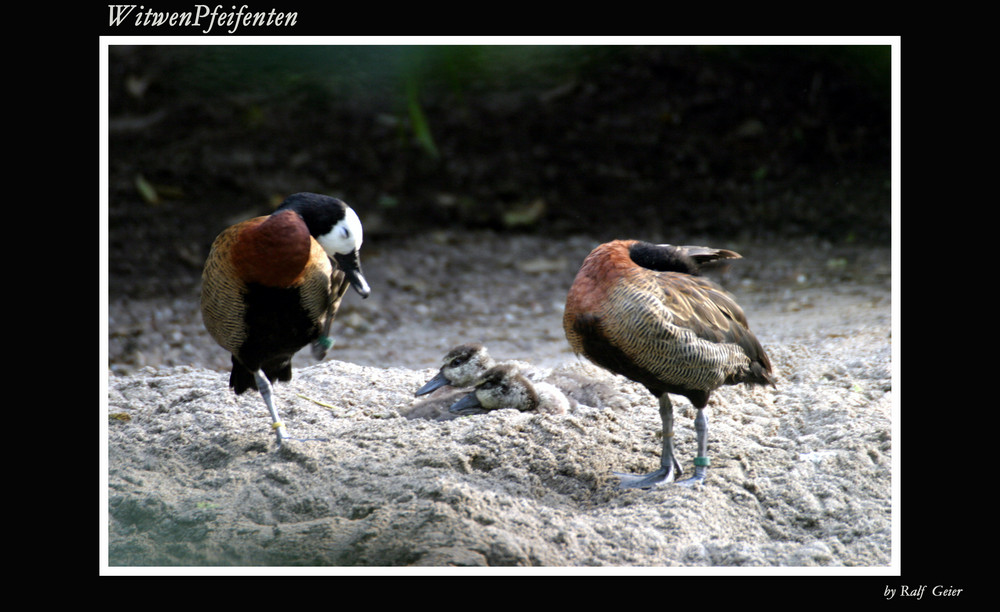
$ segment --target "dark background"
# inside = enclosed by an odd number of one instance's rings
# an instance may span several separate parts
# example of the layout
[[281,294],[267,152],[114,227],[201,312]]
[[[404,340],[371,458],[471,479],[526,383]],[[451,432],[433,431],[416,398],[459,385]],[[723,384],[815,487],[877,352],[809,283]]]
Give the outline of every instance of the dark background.
[[583,232],[601,240],[627,236],[683,243],[697,236],[768,239],[814,236],[835,244],[858,242],[888,244],[890,235],[890,50],[889,46],[184,46],[112,46],[109,51],[109,291],[112,296],[143,297],[194,292],[212,238],[229,223],[271,210],[288,193],[311,190],[341,197],[357,210],[365,225],[366,240],[388,241],[417,233],[468,228],[561,235]]

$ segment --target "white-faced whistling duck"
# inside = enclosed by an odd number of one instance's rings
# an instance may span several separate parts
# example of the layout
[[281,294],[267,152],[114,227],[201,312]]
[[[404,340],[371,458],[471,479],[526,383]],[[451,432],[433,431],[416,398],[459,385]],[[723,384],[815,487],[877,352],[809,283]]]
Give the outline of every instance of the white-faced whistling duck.
[[214,241],[203,272],[201,307],[204,324],[217,343],[232,354],[232,369],[229,384],[238,395],[252,388],[259,391],[270,413],[279,446],[287,434],[274,406],[271,383],[292,379],[291,359],[298,350],[311,343],[314,358],[322,359],[333,343],[329,335],[331,325],[349,284],[364,298],[369,295],[370,289],[360,267],[359,250],[362,243],[362,226],[356,213],[339,199],[311,193],[300,193],[289,196],[271,215],[253,218],[225,229]]
[[569,411],[569,401],[563,393],[553,385],[542,382],[531,383],[515,366],[508,364],[500,364],[489,369],[471,392],[450,407],[449,411],[454,414],[479,414],[490,411],[511,408],[523,411],[535,411],[548,414],[563,414]]
[[621,475],[621,488],[648,488],[662,482],[673,482],[682,471],[673,454],[673,412],[668,393],[683,395],[698,409],[695,421],[697,448],[694,476],[682,482],[688,484],[704,481],[707,468],[707,418],[703,410],[712,391],[723,385],[743,383],[774,385],[769,357],[749,329],[745,315],[733,298],[715,283],[697,275],[700,264],[741,257],[737,253],[722,249],[660,245],[631,240],[618,240],[597,246],[585,259],[568,294],[563,322],[566,335],[573,350],[600,366],[644,385],[658,400],[663,429],[661,468],[645,476]]

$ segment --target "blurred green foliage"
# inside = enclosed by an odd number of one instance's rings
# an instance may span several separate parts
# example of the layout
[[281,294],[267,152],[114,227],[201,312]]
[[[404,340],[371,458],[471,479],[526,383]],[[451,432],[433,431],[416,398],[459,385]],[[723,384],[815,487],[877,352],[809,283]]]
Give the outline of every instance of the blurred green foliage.
[[414,83],[419,91],[429,86],[460,94],[466,88],[479,86],[502,87],[513,82],[537,82],[558,73],[579,60],[583,48],[566,46],[360,45],[332,46],[288,45],[282,46],[223,45],[177,48],[184,57],[177,75],[186,87],[203,94],[238,93],[275,96],[306,92],[376,104],[378,110],[405,107]]
[[298,45],[284,46],[185,46],[174,50],[182,60],[177,63],[176,84],[192,96],[251,96],[264,103],[294,96],[301,102],[322,104],[330,102],[364,106],[371,110],[405,117],[416,141],[432,156],[438,156],[431,126],[423,109],[423,97],[429,91],[442,92],[461,100],[463,93],[471,88],[499,88],[541,85],[564,74],[587,55],[580,47],[558,46],[479,46],[457,45],[442,46],[376,45],[324,46]]
[[[573,74],[600,66],[617,54],[630,52],[631,47],[610,45],[284,45],[269,46],[241,45],[195,46],[175,48],[179,58],[175,83],[192,95],[250,97],[263,104],[293,96],[306,104],[343,103],[405,118],[415,140],[432,156],[438,156],[432,128],[423,109],[428,96],[451,96],[451,103],[461,103],[465,92],[476,90],[505,90],[554,87],[565,83]],[[698,46],[697,51],[724,62],[750,62],[791,57],[836,64],[870,86],[871,91],[888,105],[891,46],[746,45],[742,46]]]

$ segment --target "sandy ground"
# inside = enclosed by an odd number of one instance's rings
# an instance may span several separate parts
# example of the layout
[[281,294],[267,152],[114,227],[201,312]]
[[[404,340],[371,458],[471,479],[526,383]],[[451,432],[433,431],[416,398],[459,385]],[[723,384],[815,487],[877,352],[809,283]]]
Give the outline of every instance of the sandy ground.
[[[597,241],[583,236],[555,242],[532,236],[460,235],[441,233],[392,244],[366,244],[362,258],[373,292],[368,301],[349,295],[334,330],[338,345],[321,364],[300,353],[293,382],[277,387],[278,406],[292,436],[324,440],[291,443],[277,451],[259,395],[234,396],[226,387],[228,355],[211,342],[197,318],[197,289],[190,299],[109,302],[108,333],[108,562],[112,568],[163,566],[425,567],[640,568],[702,568],[812,567],[882,573],[893,563],[891,305],[889,249],[802,241],[782,244],[689,239],[684,242],[736,249],[746,257],[717,278],[738,298],[774,363],[779,382],[775,389],[723,388],[708,406],[712,465],[706,485],[693,489],[669,485],[648,491],[620,491],[612,471],[646,472],[658,466],[660,426],[655,399],[636,384],[602,371],[572,356],[561,330],[561,304],[578,265]],[[569,414],[556,416],[504,411],[441,422],[403,418],[416,402],[412,392],[431,376],[448,347],[466,341],[482,341],[498,359],[520,359],[548,369],[578,403]],[[679,397],[675,402],[678,458],[688,474],[694,452],[693,407]],[[429,401],[446,402],[451,391],[442,391]]]

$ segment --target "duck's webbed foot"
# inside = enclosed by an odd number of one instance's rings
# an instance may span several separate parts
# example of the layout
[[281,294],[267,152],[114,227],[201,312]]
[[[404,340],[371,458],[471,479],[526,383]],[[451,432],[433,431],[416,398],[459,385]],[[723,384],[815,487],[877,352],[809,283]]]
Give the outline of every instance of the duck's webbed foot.
[[703,484],[706,478],[707,468],[709,461],[707,457],[695,457],[695,469],[694,474],[692,477],[682,480],[676,481],[676,485],[693,486]]
[[620,489],[634,488],[647,489],[661,484],[674,482],[677,477],[681,474],[681,469],[677,461],[670,455],[669,461],[665,461],[666,465],[655,471],[644,475],[634,475],[614,472],[614,475],[619,477],[621,481],[619,485]]

